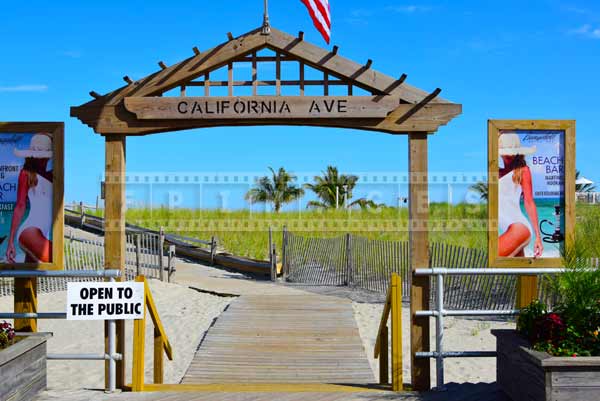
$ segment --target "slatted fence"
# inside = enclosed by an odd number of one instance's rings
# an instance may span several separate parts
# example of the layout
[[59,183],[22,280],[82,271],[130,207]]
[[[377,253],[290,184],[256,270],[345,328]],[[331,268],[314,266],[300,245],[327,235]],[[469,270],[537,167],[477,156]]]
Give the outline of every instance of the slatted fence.
[[[411,274],[409,262],[409,245],[407,241],[393,241],[373,240],[349,234],[341,237],[329,238],[310,238],[284,231],[284,276],[287,281],[312,285],[335,286],[348,286],[384,294],[387,290],[392,272],[398,273],[402,278],[403,297],[405,301],[409,300],[411,282]],[[514,276],[450,276],[446,278],[444,291],[445,305],[450,309],[491,309],[506,310],[515,308],[517,278]],[[469,248],[433,242],[430,247],[430,267],[463,268],[487,268],[488,255],[486,250]],[[538,292],[539,299],[549,304],[554,302],[549,297],[549,277],[542,276],[539,281]],[[590,259],[590,266],[600,267],[600,258]],[[432,303],[435,292],[435,283],[432,279]]]
[[[138,275],[142,274],[150,278],[160,278],[160,240],[156,234],[149,233],[127,234],[126,253],[126,263],[125,270],[126,280],[132,280]],[[101,239],[97,240],[79,238],[69,235],[65,238],[64,257],[66,270],[104,270],[104,244]],[[68,280],[64,278],[52,278],[40,277],[38,281],[38,292],[43,293],[66,290],[66,281],[97,281],[103,279],[93,278],[72,278]],[[14,278],[0,278],[0,296],[14,295]],[[166,262],[162,266],[168,266]]]

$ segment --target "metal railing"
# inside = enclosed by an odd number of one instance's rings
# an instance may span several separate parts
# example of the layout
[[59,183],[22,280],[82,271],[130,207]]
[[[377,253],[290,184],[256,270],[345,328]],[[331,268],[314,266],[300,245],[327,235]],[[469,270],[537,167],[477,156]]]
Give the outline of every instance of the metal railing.
[[[116,352],[116,320],[108,320],[108,353],[100,354],[47,354],[47,360],[94,360],[109,361],[108,376],[108,383],[107,392],[114,392],[116,388],[116,362],[122,359],[122,355]],[[38,278],[42,277],[49,278],[107,278],[112,282],[121,276],[121,270],[74,270],[52,271],[12,271],[0,270],[0,278]],[[67,319],[67,312],[48,312],[46,313],[0,313],[0,319]]]
[[444,316],[514,316],[519,314],[519,309],[505,310],[445,310],[444,305],[444,276],[477,275],[489,276],[494,275],[541,275],[562,273],[566,270],[561,268],[440,268],[427,268],[423,269],[416,269],[415,276],[430,276],[435,278],[435,309],[416,311],[415,316],[436,317],[436,350],[432,352],[417,352],[415,356],[419,358],[436,358],[436,386],[438,390],[444,389],[444,358],[477,357],[497,357],[496,351],[444,351],[443,343],[444,331]]
[[402,288],[400,278],[398,274],[392,273],[391,278],[381,319],[374,349],[374,358],[379,360],[379,364],[380,384],[389,384],[389,349],[388,336],[389,338],[388,321],[391,315],[392,362],[392,391],[403,391],[402,341]]

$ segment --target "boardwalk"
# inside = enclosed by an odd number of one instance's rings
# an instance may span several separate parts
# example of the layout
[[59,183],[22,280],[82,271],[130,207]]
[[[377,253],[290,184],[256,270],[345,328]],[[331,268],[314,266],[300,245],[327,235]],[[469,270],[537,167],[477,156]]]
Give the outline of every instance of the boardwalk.
[[225,383],[342,383],[363,384],[374,383],[375,379],[369,365],[354,318],[350,301],[337,298],[312,294],[300,295],[245,295],[233,301],[209,331],[200,346],[188,370],[182,380],[183,384]]

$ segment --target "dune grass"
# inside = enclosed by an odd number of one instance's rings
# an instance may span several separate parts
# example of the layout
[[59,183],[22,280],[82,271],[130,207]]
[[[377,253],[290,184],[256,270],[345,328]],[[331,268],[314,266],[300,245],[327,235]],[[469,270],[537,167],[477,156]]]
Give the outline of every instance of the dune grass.
[[[408,208],[385,207],[375,210],[325,210],[306,210],[299,212],[252,212],[248,210],[229,211],[200,209],[137,208],[127,209],[127,222],[153,229],[165,228],[166,232],[207,240],[214,236],[218,238],[220,247],[233,254],[260,259],[268,259],[268,229],[272,227],[274,240],[280,252],[281,234],[284,225],[291,232],[314,237],[335,237],[349,232],[372,239],[401,241],[408,240]],[[430,241],[473,248],[483,249],[487,248],[487,209],[485,205],[433,203],[430,206]],[[591,249],[593,254],[600,255],[600,208],[596,205],[577,204],[577,241],[582,241]]]

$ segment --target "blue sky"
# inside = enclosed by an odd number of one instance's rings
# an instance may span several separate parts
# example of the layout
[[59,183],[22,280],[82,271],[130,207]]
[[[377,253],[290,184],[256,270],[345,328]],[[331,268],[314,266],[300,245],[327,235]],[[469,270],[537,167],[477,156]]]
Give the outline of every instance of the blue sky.
[[[463,104],[463,114],[430,138],[430,170],[438,174],[465,172],[471,177],[486,173],[486,121],[490,118],[533,119],[577,119],[577,167],[589,178],[600,183],[600,169],[596,166],[600,144],[597,95],[600,91],[600,4],[596,1],[384,1],[332,0],[332,44],[338,44],[341,54],[362,63],[373,58],[373,69],[397,77],[406,72],[409,83],[430,92],[440,86],[444,98]],[[137,79],[156,71],[159,59],[169,65],[190,56],[193,45],[206,50],[226,40],[226,31],[238,35],[258,27],[262,20],[262,0],[209,2],[185,0],[170,2],[152,0],[80,2],[54,1],[2,2],[0,33],[3,61],[0,65],[0,121],[66,121],[66,200],[95,201],[104,164],[103,139],[69,115],[69,107],[89,101],[89,90],[104,93],[121,86],[124,74]],[[283,167],[300,174],[321,171],[329,164],[338,165],[342,171],[393,176],[407,171],[407,138],[358,131],[314,128],[258,127],[254,128],[221,128],[164,134],[128,139],[128,171],[143,174],[226,172],[236,175],[267,173],[267,166]],[[202,197],[194,186],[158,185],[151,189],[132,185],[129,189],[130,201],[147,202],[152,191],[152,202],[195,206],[201,197],[203,207],[214,207],[225,202],[227,207],[243,207],[244,185],[204,186]],[[271,20],[274,27],[292,33],[305,30],[307,40],[325,47],[300,1],[270,1]],[[381,178],[376,182],[364,184],[356,192],[394,205],[406,192],[402,185],[382,185]],[[431,200],[447,200],[447,185],[431,184]],[[466,185],[457,185],[452,192],[454,202],[474,198],[465,192]]]

